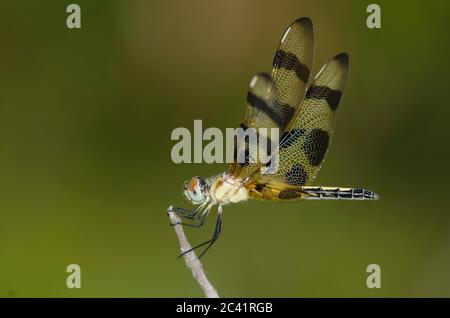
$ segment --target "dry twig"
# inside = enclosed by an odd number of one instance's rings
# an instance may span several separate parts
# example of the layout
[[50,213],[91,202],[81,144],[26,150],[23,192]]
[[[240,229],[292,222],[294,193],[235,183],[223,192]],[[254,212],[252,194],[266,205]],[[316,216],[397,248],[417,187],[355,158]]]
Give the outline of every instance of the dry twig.
[[[201,263],[193,250],[183,256],[186,265],[192,272],[194,278],[200,286],[202,290],[207,298],[220,298],[216,290],[209,281],[204,271]],[[167,210],[170,221],[174,228],[180,245],[180,249],[181,253],[192,248],[185,235],[183,228],[181,224],[181,220],[172,210],[172,206]]]

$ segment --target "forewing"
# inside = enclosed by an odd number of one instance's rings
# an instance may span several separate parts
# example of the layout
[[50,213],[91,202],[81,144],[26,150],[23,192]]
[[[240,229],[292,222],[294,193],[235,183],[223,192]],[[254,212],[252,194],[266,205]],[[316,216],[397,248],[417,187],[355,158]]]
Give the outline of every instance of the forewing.
[[275,55],[273,62],[272,77],[274,89],[274,104],[286,110],[286,114],[278,127],[285,129],[290,123],[305,96],[305,90],[309,80],[313,62],[314,50],[314,38],[312,22],[309,18],[300,18],[290,25],[284,34],[281,40],[280,46]]
[[[245,130],[249,128],[279,128],[279,136],[282,136],[298,111],[301,101],[304,97],[306,86],[309,80],[314,52],[314,41],[312,23],[309,18],[302,18],[295,21],[286,31],[283,36],[273,61],[272,74],[262,73],[258,74],[251,80],[247,100],[246,112],[241,127]],[[240,149],[244,149],[245,162],[237,163],[238,153],[236,140],[235,140],[233,152],[234,163],[231,164],[228,173],[237,178],[243,179],[252,174],[261,167],[256,154],[250,150],[247,143]]]
[[279,127],[282,134],[289,124],[304,97],[306,86],[310,77],[310,71],[313,63],[314,47],[314,39],[312,23],[309,18],[300,18],[290,25],[282,37],[279,48],[275,54],[272,65],[273,67],[271,76],[266,73],[261,73],[254,76],[250,83],[250,87],[247,96],[247,105],[243,123],[245,127],[262,128],[266,128]]
[[286,132],[281,139],[278,160],[278,171],[270,177],[292,185],[301,186],[309,184],[314,180],[321,166],[331,142],[333,136],[337,109],[340,102],[346,81],[348,70],[348,55],[344,53],[338,55],[325,65],[317,75],[314,81],[307,91],[306,96],[301,105],[298,113],[289,126]]

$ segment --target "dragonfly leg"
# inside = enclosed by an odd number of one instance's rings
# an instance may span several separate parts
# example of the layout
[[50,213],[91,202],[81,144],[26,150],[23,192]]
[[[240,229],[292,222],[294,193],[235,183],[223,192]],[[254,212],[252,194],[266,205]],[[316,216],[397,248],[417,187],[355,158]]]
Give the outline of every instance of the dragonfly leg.
[[211,239],[192,248],[186,251],[179,255],[179,257],[181,257],[186,254],[196,249],[208,244],[204,251],[200,254],[199,258],[201,258],[215,242],[219,237],[221,232],[222,224],[222,207],[223,206],[219,205],[218,210],[218,214],[216,223],[212,238]]
[[[197,210],[191,211],[181,208],[171,208],[171,211],[175,213],[182,218],[186,218],[191,220],[194,222],[192,223],[187,223],[182,221],[174,224],[171,224],[171,226],[178,225],[178,224],[198,228],[202,227],[206,220],[206,219],[210,212],[213,205],[212,203],[208,205],[204,208],[206,204],[203,204],[196,209]],[[202,209],[203,209],[202,213],[200,213],[200,217],[197,217]],[[198,223],[196,222],[201,221]]]
[[206,207],[209,201],[210,200],[206,200],[194,210],[193,211],[186,209],[178,207],[169,207],[169,210],[173,212],[178,216],[182,218],[186,218],[189,219],[194,220],[198,213]]

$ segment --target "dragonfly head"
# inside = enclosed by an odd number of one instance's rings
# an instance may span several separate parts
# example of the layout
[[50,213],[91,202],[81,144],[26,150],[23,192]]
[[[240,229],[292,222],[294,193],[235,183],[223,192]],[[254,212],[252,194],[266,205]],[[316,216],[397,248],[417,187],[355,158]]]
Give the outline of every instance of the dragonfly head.
[[200,204],[204,202],[207,197],[207,188],[205,180],[202,177],[197,176],[193,177],[184,183],[184,189],[183,193],[186,199],[194,204]]

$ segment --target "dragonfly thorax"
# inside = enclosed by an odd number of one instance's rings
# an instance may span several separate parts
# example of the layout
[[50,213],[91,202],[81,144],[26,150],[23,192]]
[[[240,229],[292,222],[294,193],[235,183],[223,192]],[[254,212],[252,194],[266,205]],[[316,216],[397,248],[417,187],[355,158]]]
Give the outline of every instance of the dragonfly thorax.
[[223,174],[218,176],[212,181],[211,186],[209,192],[211,197],[213,201],[219,204],[224,205],[230,203],[235,203],[245,201],[249,198],[248,190],[244,186],[243,181],[235,178],[227,174]]

